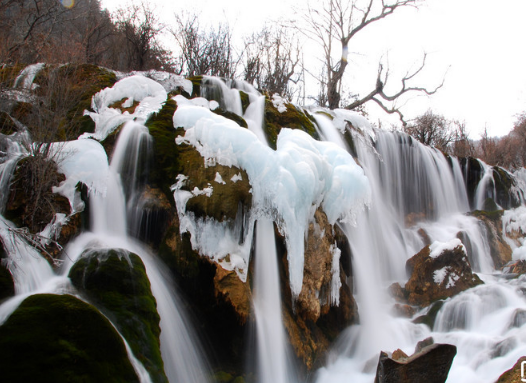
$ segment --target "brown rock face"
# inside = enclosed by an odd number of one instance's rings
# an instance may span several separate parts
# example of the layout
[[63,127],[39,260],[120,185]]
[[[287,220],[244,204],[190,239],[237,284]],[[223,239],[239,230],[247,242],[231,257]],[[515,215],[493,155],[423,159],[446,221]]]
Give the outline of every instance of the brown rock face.
[[[349,325],[357,321],[358,315],[357,305],[351,293],[351,288],[347,283],[350,278],[342,264],[343,259],[339,259],[339,305],[331,305],[332,262],[335,243],[339,242],[337,230],[329,224],[326,215],[319,209],[315,214],[314,221],[309,227],[305,248],[305,259],[303,287],[293,309],[289,290],[286,295],[284,314],[284,325],[289,336],[289,340],[296,355],[308,371],[315,367],[318,360],[322,360],[332,341]],[[286,291],[288,285],[283,282],[288,281],[286,266],[286,261],[284,261],[285,266],[282,282]],[[349,255],[342,251],[342,257]],[[286,255],[283,255],[282,260],[286,260]]]
[[521,372],[522,374],[521,367],[522,363],[526,362],[526,356],[522,356],[524,357],[519,358],[513,367],[502,374],[496,382],[497,383],[519,383],[522,381],[521,378]]
[[232,306],[238,316],[240,324],[244,325],[249,317],[250,313],[252,297],[249,284],[241,281],[235,271],[229,271],[224,269],[220,265],[216,265],[216,272],[214,278],[215,295],[222,298]]
[[482,283],[482,282],[472,271],[465,251],[463,246],[458,246],[452,250],[445,250],[439,255],[435,257],[430,256],[430,246],[427,246],[406,262],[406,269],[411,275],[404,289],[407,300],[409,304],[424,307],[430,305],[432,302],[450,297],[470,288]]
[[304,319],[309,319],[316,322],[322,313],[322,309],[326,313],[330,307],[330,296],[332,277],[332,268],[333,252],[332,248],[335,241],[332,228],[327,219],[326,214],[319,210],[315,214],[315,221],[309,225],[308,234],[305,250],[305,263],[302,289],[296,303],[296,308],[299,315]]
[[375,381],[375,383],[412,383],[416,382],[437,383],[442,383],[446,381],[451,365],[456,354],[456,346],[447,344],[433,344],[423,348],[422,350],[408,357],[402,352],[394,352],[392,358],[388,357],[387,353],[382,352],[379,359]]

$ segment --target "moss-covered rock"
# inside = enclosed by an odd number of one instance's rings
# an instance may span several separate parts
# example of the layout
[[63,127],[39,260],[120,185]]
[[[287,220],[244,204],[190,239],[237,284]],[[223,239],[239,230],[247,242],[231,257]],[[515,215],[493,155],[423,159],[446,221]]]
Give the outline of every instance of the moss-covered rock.
[[314,120],[307,112],[297,107],[290,103],[285,104],[287,110],[281,114],[275,106],[272,101],[266,96],[265,105],[265,115],[264,128],[267,139],[271,147],[276,148],[277,137],[282,128],[299,129],[307,133],[312,137],[319,140],[319,136],[316,130]]
[[184,302],[189,302],[187,309],[194,314],[193,324],[208,341],[209,346],[208,350],[211,357],[212,369],[226,371],[234,376],[241,375],[246,367],[246,352],[248,345],[248,339],[246,335],[248,330],[247,312],[251,309],[249,283],[243,283],[235,273],[225,270],[205,257],[202,257],[192,249],[189,233],[180,234],[178,217],[174,214],[159,248],[158,254],[176,276],[175,280],[184,296]]
[[44,294],[31,296],[25,300],[0,328],[0,368],[2,382],[83,382],[116,382],[127,383],[139,381],[128,358],[123,341],[108,320],[92,306],[69,295],[59,295]]
[[69,275],[74,285],[81,291],[111,319],[128,342],[134,354],[144,365],[155,382],[167,382],[161,357],[159,335],[160,337],[159,317],[156,306],[156,302],[151,292],[150,285],[144,265],[137,255],[124,250],[112,249],[104,250],[87,250],[71,269]]
[[[167,195],[171,195],[170,187],[176,182],[177,175],[181,173],[181,164],[179,158],[179,148],[175,141],[177,133],[173,125],[173,116],[177,108],[175,100],[169,99],[165,103],[159,112],[152,115],[145,124],[148,128],[149,132],[153,139],[154,164],[149,175],[149,182],[157,186]],[[172,197],[170,202],[174,204]]]

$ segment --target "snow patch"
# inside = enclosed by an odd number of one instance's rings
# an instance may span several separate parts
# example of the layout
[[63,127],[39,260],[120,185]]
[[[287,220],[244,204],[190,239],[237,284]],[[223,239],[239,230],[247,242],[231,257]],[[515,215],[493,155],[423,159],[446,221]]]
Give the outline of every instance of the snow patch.
[[224,181],[219,173],[220,172],[216,172],[215,179],[213,180],[217,183],[222,184],[226,184],[226,182]]
[[274,106],[278,111],[279,113],[283,113],[287,111],[287,108],[284,100],[279,94],[275,93],[272,97],[272,102]]
[[441,242],[437,241],[433,242],[430,246],[430,255],[428,255],[432,258],[436,258],[441,255],[444,251],[449,250],[453,250],[459,246],[461,246],[465,254],[465,251],[466,253],[464,246],[460,240],[461,239],[455,238],[447,242]]
[[[110,88],[106,88],[100,91],[93,96],[91,106],[95,112],[85,111],[84,114],[90,116],[95,123],[95,133],[85,133],[80,138],[94,138],[100,141],[104,139],[119,126],[124,123],[133,120],[143,123],[154,113],[159,111],[167,98],[167,93],[164,87],[155,81],[140,75],[134,75],[123,79],[119,81]],[[123,99],[127,99],[123,104],[128,104],[130,99],[139,103],[133,114],[109,107],[114,103]]]

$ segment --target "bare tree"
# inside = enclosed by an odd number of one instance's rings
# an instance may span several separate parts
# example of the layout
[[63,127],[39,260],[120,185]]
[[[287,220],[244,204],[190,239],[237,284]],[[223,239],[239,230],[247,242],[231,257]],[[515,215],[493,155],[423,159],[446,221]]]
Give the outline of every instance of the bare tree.
[[272,94],[277,93],[290,99],[294,98],[289,84],[292,82],[297,84],[300,80],[301,73],[298,69],[301,59],[299,43],[284,27],[278,27],[274,29],[266,26],[262,31],[253,34],[245,41],[244,64],[244,77],[247,82],[254,84],[258,89],[263,89]]
[[469,134],[466,128],[465,122],[454,121],[452,122],[453,128],[453,141],[451,147],[450,154],[459,157],[471,157],[475,156],[475,147],[473,141],[469,138]]
[[235,76],[236,69],[238,60],[235,56],[232,40],[232,33],[229,26],[221,23],[216,29],[212,28],[205,30],[202,29],[199,23],[198,16],[194,15],[176,16],[176,25],[171,31],[181,53],[182,58],[178,72],[190,77],[198,75],[207,75],[230,78]]
[[1,0],[0,7],[1,14],[0,19],[0,33],[2,42],[0,50],[2,62],[11,63],[20,62],[29,63],[34,62],[39,59],[41,51],[50,40],[49,39],[59,22],[68,11],[68,9],[64,7],[57,0],[21,0],[17,1],[7,0]]
[[425,145],[431,146],[448,153],[448,146],[454,141],[455,133],[451,127],[451,122],[447,120],[444,116],[436,114],[429,110],[426,113],[416,118],[412,124],[405,126],[404,131]]
[[[322,101],[326,101],[328,107],[332,109],[340,107],[341,100],[343,79],[348,65],[350,46],[354,38],[361,32],[371,25],[390,16],[400,9],[410,7],[416,7],[424,0],[393,0],[389,2],[385,0],[325,0],[321,9],[316,9],[310,6],[305,14],[305,18],[309,26],[305,33],[320,43],[323,49],[323,64],[325,73],[321,80],[326,96]],[[443,84],[431,90],[421,87],[411,86],[410,82],[424,69],[426,56],[424,55],[421,66],[414,71],[407,73],[401,80],[400,90],[391,95],[386,93],[384,89],[389,78],[389,71],[384,69],[383,64],[379,65],[376,82],[372,91],[363,97],[357,97],[355,101],[343,106],[347,109],[355,109],[370,101],[375,101],[386,113],[397,113],[404,124],[405,122],[402,114],[398,108],[388,105],[406,93],[412,91],[423,92],[429,95],[435,93]]]
[[144,1],[139,4],[133,4],[119,10],[116,15],[117,20],[116,25],[121,37],[122,46],[120,52],[124,55],[118,69],[129,70],[170,69],[169,55],[167,51],[161,47],[159,40],[158,40],[164,28],[150,5]]

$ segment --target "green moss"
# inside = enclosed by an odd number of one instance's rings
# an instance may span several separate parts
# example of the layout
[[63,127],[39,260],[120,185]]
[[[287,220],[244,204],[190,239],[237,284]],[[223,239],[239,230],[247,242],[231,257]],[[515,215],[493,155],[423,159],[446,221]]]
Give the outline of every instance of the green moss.
[[31,296],[23,301],[17,309],[0,328],[0,369],[3,382],[51,382],[55,383],[66,382],[119,382],[126,383],[139,381],[130,363],[122,340],[109,321],[92,306],[70,295],[61,295],[44,294]]
[[266,97],[265,104],[265,133],[271,147],[276,148],[277,137],[282,128],[299,129],[307,133],[312,137],[319,140],[319,136],[316,131],[313,118],[305,112],[299,109],[292,104],[286,104],[287,110],[282,113],[279,112],[268,97]]
[[[152,115],[145,124],[148,128],[153,140],[154,164],[151,170],[149,177],[150,182],[160,188],[167,196],[171,196],[170,186],[175,183],[177,175],[181,173],[179,157],[179,146],[175,144],[175,139],[178,133],[173,126],[173,116],[177,108],[175,100],[169,99],[164,104],[160,111]],[[173,204],[173,198],[169,198],[170,202]]]
[[479,219],[486,218],[491,220],[495,222],[499,222],[505,212],[502,210],[493,210],[489,211],[483,210],[476,210],[469,213],[468,214],[475,217]]
[[145,268],[140,258],[135,254],[122,250],[108,249],[110,250],[93,250],[85,252],[70,271],[69,275],[74,286],[85,293],[93,303],[100,307],[103,312],[111,318],[118,329],[128,342],[134,354],[144,365],[155,382],[167,382],[160,351],[160,337],[159,317],[156,307],[156,302],[151,292],[150,285]]

